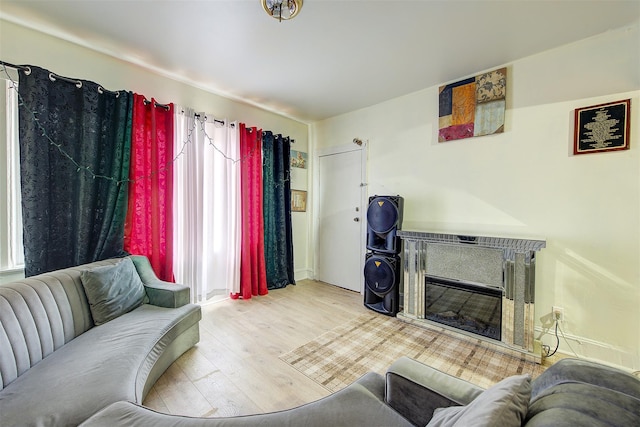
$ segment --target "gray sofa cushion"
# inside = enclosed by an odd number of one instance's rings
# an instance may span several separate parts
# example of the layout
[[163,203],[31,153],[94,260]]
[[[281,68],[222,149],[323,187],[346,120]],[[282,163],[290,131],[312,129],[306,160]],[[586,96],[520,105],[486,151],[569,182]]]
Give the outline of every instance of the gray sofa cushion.
[[196,328],[201,315],[199,306],[187,305],[173,310],[145,304],[105,324],[91,329],[55,351],[15,380],[11,385],[0,392],[0,412],[3,425],[77,425],[107,405],[122,400],[142,401],[145,382],[157,359],[162,356],[164,350],[178,336],[191,328]]
[[532,382],[532,396],[525,422],[526,427],[569,426],[581,425],[600,426],[621,426],[640,425],[640,381],[632,375],[617,369],[597,363],[578,359],[562,359],[550,367],[541,375]]
[[618,391],[634,398],[640,400],[640,382],[637,377],[615,368],[586,360],[567,358],[557,362],[550,367],[541,375],[532,382],[532,402],[540,395],[547,394],[547,390],[555,386],[566,383],[580,383],[589,384],[607,389]]
[[557,426],[565,425],[614,426],[636,426],[640,420],[640,400],[621,392],[589,384],[579,383],[565,383],[556,386],[539,395],[530,405],[526,423],[526,427]]
[[145,294],[144,286],[130,258],[123,258],[113,265],[97,266],[82,272],[80,277],[85,291],[95,325],[101,325],[142,305]]
[[529,400],[531,395],[531,378],[527,375],[519,375],[506,378],[499,382],[482,393],[466,406],[456,406],[437,409],[434,413],[433,417],[427,425],[429,427],[470,426],[487,426],[520,427],[527,412]]
[[307,427],[346,426],[382,426],[407,427],[413,425],[383,402],[384,380],[378,373],[368,373],[353,384],[323,399],[288,410],[265,414],[224,418],[196,418],[163,414],[126,402],[119,402],[106,408],[84,423],[81,427],[112,427],[116,426],[139,427],[153,426],[158,427],[234,427],[255,426],[272,427],[303,426]]

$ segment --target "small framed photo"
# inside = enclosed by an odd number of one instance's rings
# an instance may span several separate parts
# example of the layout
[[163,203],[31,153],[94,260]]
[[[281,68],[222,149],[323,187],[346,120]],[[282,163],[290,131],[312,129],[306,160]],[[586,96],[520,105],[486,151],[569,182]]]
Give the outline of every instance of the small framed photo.
[[300,190],[291,190],[291,212],[306,212],[307,192]]
[[306,169],[307,167],[308,160],[308,156],[306,152],[297,151],[295,150],[291,150],[291,167]]
[[574,150],[574,155],[581,154],[629,149],[630,117],[630,99],[624,100],[575,109]]

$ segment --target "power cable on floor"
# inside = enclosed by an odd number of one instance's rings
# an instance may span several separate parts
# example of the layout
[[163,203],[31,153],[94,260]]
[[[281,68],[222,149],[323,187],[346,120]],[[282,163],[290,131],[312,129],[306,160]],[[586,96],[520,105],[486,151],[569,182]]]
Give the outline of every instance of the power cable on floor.
[[[556,344],[556,348],[551,352],[550,346],[546,345],[541,346],[545,352],[545,357],[547,358],[553,356],[557,351],[559,347],[560,342],[558,334],[559,322],[556,318],[555,323],[555,330]],[[566,342],[566,337],[565,340]]]

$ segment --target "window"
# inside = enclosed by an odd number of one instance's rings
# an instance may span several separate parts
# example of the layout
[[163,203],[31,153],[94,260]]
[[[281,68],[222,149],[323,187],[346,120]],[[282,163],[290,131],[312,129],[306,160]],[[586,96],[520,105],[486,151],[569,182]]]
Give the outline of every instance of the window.
[[22,269],[24,265],[24,257],[22,233],[22,222],[20,192],[20,179],[18,133],[18,96],[15,87],[18,77],[17,71],[2,67],[0,71],[0,82],[2,86],[0,92],[0,129],[6,130],[0,134],[0,176],[0,237],[0,272],[14,271]]

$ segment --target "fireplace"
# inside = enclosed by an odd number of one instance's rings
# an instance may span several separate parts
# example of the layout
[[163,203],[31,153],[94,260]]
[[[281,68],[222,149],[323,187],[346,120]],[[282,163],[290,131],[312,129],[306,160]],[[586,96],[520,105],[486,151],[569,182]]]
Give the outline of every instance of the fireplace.
[[404,270],[402,295],[403,307],[398,317],[403,320],[436,324],[498,343],[540,357],[539,350],[535,344],[534,329],[535,271],[536,252],[545,247],[545,241],[539,240],[429,233],[425,232],[399,231],[398,235],[403,241],[403,260]]
[[439,323],[496,340],[501,340],[502,308],[502,289],[464,281],[453,280],[427,275],[425,279],[425,318],[431,321]]

